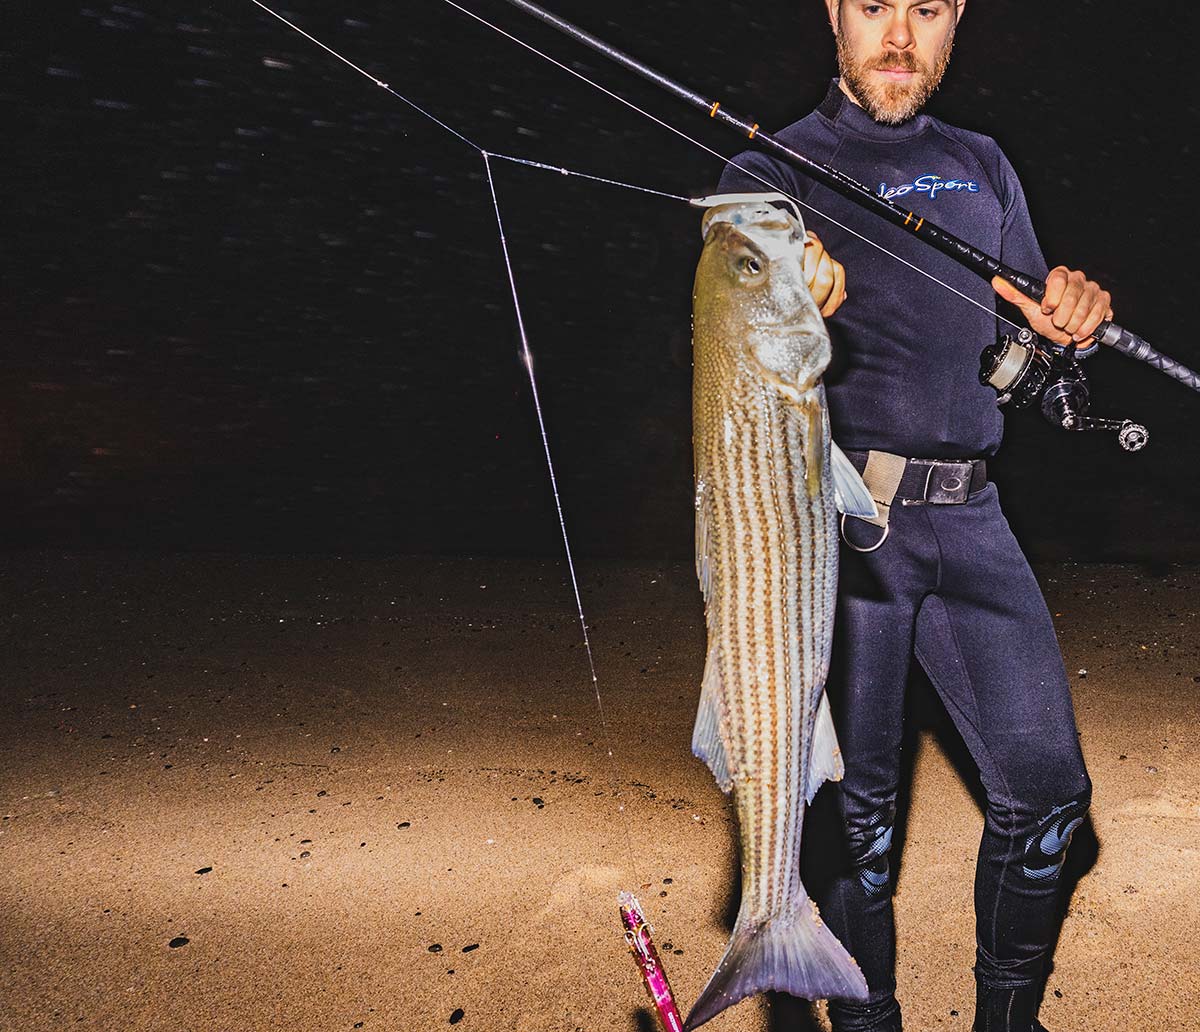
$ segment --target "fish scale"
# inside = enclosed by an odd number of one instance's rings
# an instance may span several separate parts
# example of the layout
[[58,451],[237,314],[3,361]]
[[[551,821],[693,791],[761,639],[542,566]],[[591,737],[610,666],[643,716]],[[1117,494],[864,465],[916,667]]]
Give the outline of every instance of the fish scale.
[[692,1029],[745,997],[773,988],[808,998],[830,997],[866,998],[866,985],[857,966],[821,921],[798,876],[805,807],[819,783],[842,774],[825,696],[836,594],[837,533],[828,420],[820,378],[829,358],[829,338],[803,276],[803,226],[796,217],[759,202],[714,208],[705,218],[706,240],[695,278],[693,432],[697,494],[697,569],[705,599],[708,652],[692,749],[709,765],[723,790],[731,793],[738,817],[743,878],[742,905],[726,952],[687,1020]]

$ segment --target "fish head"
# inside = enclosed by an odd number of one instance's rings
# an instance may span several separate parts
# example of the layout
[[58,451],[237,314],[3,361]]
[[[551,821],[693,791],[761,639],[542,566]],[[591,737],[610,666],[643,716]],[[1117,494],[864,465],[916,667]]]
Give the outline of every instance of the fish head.
[[738,202],[710,207],[701,222],[705,241],[697,272],[694,298],[696,321],[716,330],[728,346],[742,350],[782,381],[802,391],[812,387],[830,360],[830,338],[807,284],[804,268],[805,229],[798,215],[762,201]]

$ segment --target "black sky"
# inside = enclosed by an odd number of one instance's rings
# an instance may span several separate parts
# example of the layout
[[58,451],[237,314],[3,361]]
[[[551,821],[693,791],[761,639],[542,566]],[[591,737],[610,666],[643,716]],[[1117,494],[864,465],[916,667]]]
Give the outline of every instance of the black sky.
[[[322,552],[557,554],[560,546],[480,157],[472,150],[245,1],[82,4],[6,3],[0,98],[7,116],[0,327],[3,361],[0,432],[3,532],[8,546]],[[1047,259],[1083,267],[1113,290],[1118,319],[1187,364],[1198,366],[1193,275],[1184,262],[1196,235],[1197,95],[1185,54],[1198,24],[1190,5],[971,2],[935,114],[998,138],[1022,177]],[[695,213],[680,203],[502,163],[496,174],[569,520],[579,552],[596,555],[683,556],[691,547],[689,287],[699,244]],[[483,147],[684,195],[712,192],[721,163],[434,0],[326,4],[296,0],[281,11]],[[1154,435],[1148,451],[1128,457],[1107,437],[1057,433],[1033,414],[1009,415],[1006,445],[994,466],[1008,513],[1031,554],[1089,560],[1197,560],[1199,397],[1145,367],[1108,352],[1090,363],[1095,411],[1145,421]],[[834,68],[829,35],[818,0],[648,4],[555,0],[553,9],[770,128],[795,120],[819,99]],[[680,105],[493,0],[469,5],[729,155],[741,144]],[[864,217],[860,228],[884,241],[893,230]]]

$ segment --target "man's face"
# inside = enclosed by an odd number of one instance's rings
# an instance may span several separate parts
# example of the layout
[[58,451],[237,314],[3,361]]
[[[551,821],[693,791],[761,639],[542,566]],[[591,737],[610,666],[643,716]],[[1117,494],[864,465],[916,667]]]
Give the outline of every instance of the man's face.
[[939,84],[949,62],[957,19],[966,0],[826,0],[836,37],[840,72],[843,85],[877,123],[899,124],[913,117],[926,103]]

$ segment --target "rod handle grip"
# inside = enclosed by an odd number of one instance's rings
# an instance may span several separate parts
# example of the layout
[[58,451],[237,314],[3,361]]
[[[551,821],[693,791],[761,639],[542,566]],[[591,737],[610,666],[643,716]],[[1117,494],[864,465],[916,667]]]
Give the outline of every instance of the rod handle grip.
[[1141,337],[1110,321],[1105,321],[1097,329],[1093,337],[1100,342],[1132,358],[1150,365],[1194,390],[1200,393],[1200,374],[1158,351]]
[[1008,282],[1026,296],[1037,302],[1041,302],[1045,296],[1046,290],[1045,282],[997,262],[998,269],[993,274]]

